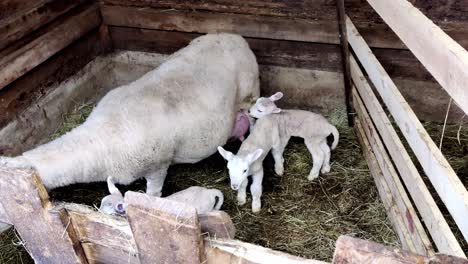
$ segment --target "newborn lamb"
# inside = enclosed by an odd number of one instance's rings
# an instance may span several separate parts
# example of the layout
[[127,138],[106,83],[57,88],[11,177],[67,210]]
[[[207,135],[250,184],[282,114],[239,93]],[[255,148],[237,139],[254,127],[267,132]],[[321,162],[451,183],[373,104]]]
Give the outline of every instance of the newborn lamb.
[[248,182],[247,177],[252,175],[253,181],[251,186],[252,200],[252,212],[259,212],[261,208],[261,202],[263,171],[262,162],[271,148],[275,164],[275,171],[278,175],[282,175],[284,171],[284,165],[283,152],[291,136],[302,137],[313,158],[313,166],[307,180],[312,180],[318,177],[320,168],[323,174],[329,172],[330,149],[327,144],[327,138],[331,133],[334,138],[332,145],[333,150],[338,143],[339,134],[336,128],[332,125],[321,115],[306,111],[300,110],[283,110],[279,112],[281,113],[268,115],[258,119],[248,138],[242,144],[237,155],[225,150],[220,145],[217,150],[228,162],[227,166],[229,171],[232,190],[238,190],[238,194],[237,199],[240,206],[246,203],[246,187]]
[[[224,201],[224,197],[221,191],[216,189],[210,189],[197,186],[193,186],[163,198],[188,204],[196,208],[198,214],[206,213],[220,209]],[[106,214],[121,215],[125,215],[126,211],[126,205],[124,202],[124,198],[120,191],[116,187],[113,181],[112,177],[108,177],[107,181],[110,194],[103,198],[101,202],[100,211]]]

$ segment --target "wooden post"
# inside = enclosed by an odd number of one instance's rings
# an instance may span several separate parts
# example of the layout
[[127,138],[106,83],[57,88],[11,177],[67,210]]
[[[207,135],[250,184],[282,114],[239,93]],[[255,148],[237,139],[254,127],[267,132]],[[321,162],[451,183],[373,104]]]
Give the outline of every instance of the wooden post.
[[36,263],[87,263],[82,249],[73,232],[73,228],[67,215],[63,210],[48,212],[52,206],[48,198],[48,194],[39,177],[35,172],[27,170],[0,168],[0,200],[11,224],[13,224],[20,235],[25,247]]
[[346,107],[348,118],[348,125],[353,127],[353,117],[351,116],[354,111],[352,108],[351,84],[350,61],[350,55],[349,50],[347,33],[346,24],[346,17],[344,4],[344,0],[336,0],[338,17],[339,30],[340,34],[341,52],[342,55],[343,73],[345,93]]
[[186,204],[156,197],[152,197],[145,194],[132,192],[127,192],[125,196],[125,201],[128,205],[127,214],[128,218],[136,243],[139,252],[139,256],[141,264],[150,263],[198,263],[202,261],[202,251],[203,241],[201,235],[201,231],[196,209]]

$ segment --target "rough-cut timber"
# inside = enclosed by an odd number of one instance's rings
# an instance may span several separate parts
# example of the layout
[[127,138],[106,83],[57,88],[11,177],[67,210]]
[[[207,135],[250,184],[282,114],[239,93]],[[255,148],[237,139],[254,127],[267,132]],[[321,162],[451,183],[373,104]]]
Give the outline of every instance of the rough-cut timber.
[[222,239],[233,239],[235,235],[235,227],[231,219],[227,213],[222,211],[214,211],[216,212],[211,212],[197,215],[200,221],[201,229],[202,233],[207,233],[211,238]]
[[[439,252],[464,257],[464,253],[451,230],[429,191],[395,130],[377,98],[358,65],[353,56],[351,59],[351,70],[352,78],[359,94],[369,113],[390,155],[405,184],[407,189],[435,243]],[[363,121],[364,117],[360,116]]]
[[130,225],[135,239],[139,254],[139,258],[142,264],[159,263],[172,263],[176,264],[191,263],[199,263],[202,259],[202,242],[200,226],[195,208],[185,204],[156,197],[151,197],[145,194],[132,192],[125,193],[125,201],[128,205],[127,214]]
[[13,52],[4,53],[4,57],[0,58],[0,67],[3,69],[0,72],[0,89],[1,89],[38,65],[92,29],[100,24],[100,19],[98,5],[94,4],[82,12],[69,17],[59,25],[52,28],[44,34]]
[[438,255],[431,257],[422,256],[406,251],[386,246],[373,242],[347,236],[340,236],[337,241],[333,261],[332,263],[349,264],[358,264],[367,263],[382,264],[387,263],[402,264],[419,263],[417,264],[436,263],[467,264],[468,260],[461,258],[445,255]]
[[400,128],[402,133],[406,139],[438,194],[457,224],[465,239],[468,239],[468,201],[468,192],[444,156],[435,144],[393,82],[372,52],[349,18],[347,18],[347,25],[349,41],[358,59],[363,66],[377,90],[386,106]]
[[0,50],[2,49],[11,43],[23,37],[29,33],[37,29],[77,6],[86,2],[90,2],[90,0],[67,0],[63,1],[53,0],[48,0],[41,4],[24,13],[21,13],[10,17],[0,22]]
[[66,214],[61,210],[49,212],[52,206],[48,198],[48,194],[39,177],[35,172],[27,170],[0,168],[0,200],[5,210],[9,220],[14,225],[31,257],[38,263],[86,263],[83,251],[74,234],[72,225]]

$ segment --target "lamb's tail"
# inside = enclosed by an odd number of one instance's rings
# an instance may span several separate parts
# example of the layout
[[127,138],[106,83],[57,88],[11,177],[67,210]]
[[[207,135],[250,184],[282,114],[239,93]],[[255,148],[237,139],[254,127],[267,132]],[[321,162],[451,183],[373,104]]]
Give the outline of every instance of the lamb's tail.
[[32,169],[33,167],[34,166],[23,157],[22,156],[14,157],[10,157],[0,156],[0,167],[14,168],[27,169]]
[[339,138],[339,133],[335,126],[331,125],[330,124],[331,129],[331,133],[333,136],[334,137],[333,142],[331,148],[332,150],[335,149],[338,144]]
[[223,204],[224,200],[224,196],[222,192],[220,190],[216,189],[212,189],[213,192],[215,196],[216,201],[214,206],[214,210],[220,210]]

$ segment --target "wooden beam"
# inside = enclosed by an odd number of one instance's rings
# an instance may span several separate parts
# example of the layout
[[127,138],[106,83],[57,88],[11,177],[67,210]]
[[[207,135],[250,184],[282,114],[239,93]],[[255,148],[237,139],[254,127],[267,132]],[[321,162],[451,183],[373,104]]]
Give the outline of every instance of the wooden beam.
[[52,0],[48,0],[33,8],[23,13],[19,13],[10,17],[4,21],[0,22],[0,50],[2,49],[11,43],[23,37],[29,33],[37,29],[55,19],[59,16],[79,5],[90,0],[68,0],[62,1]]
[[454,171],[428,134],[416,116],[391,79],[371,51],[349,18],[347,18],[347,25],[349,41],[356,55],[372,81],[389,111],[392,115],[419,161],[429,179],[454,219],[465,238],[468,239],[468,202],[468,192]]
[[7,55],[0,59],[0,67],[3,69],[0,72],[0,90],[13,81],[38,65],[95,27],[99,25],[100,19],[98,9],[98,5],[96,3],[82,12],[69,17],[61,24],[51,29],[45,34],[40,36],[31,42],[23,46],[19,49]]
[[127,264],[139,264],[141,263],[138,256],[125,251],[104,246],[87,242],[81,244],[86,255],[87,260],[89,264],[100,264],[109,263],[118,264],[122,263]]
[[351,74],[360,96],[379,133],[399,172],[401,177],[419,212],[436,245],[439,252],[464,257],[464,253],[451,230],[416,168],[404,146],[382,107],[359,67],[353,56],[351,59]]
[[279,263],[284,264],[326,264],[326,262],[310,259],[306,259],[294,256],[278,251],[273,250],[252,244],[243,242],[236,240],[231,240],[205,239],[205,246],[206,264],[221,264],[238,263],[261,264]]
[[373,151],[375,157],[381,169],[383,175],[392,197],[391,199],[399,209],[399,213],[405,227],[415,247],[415,251],[414,252],[423,255],[434,255],[434,249],[421,223],[419,218],[414,209],[404,187],[382,142],[378,132],[372,122],[363,102],[355,90],[353,90],[353,101],[355,101],[355,108],[361,121],[362,128]]
[[339,40],[337,34],[337,25],[328,21],[321,21],[275,17],[222,13],[200,12],[187,12],[168,10],[154,9],[150,8],[140,9],[128,7],[103,5],[102,10],[103,19],[105,23],[112,26],[131,27],[171,31],[177,31],[203,34],[207,33],[226,32],[239,34],[248,37],[299,41],[338,44]]
[[125,195],[125,201],[128,205],[127,212],[127,216],[135,239],[139,254],[139,258],[142,264],[148,263],[197,263],[202,261],[202,254],[201,250],[203,245],[201,234],[200,225],[195,208],[185,204],[157,197],[151,197],[145,194],[128,191]]
[[349,50],[349,46],[347,37],[346,22],[345,17],[346,19],[344,0],[336,0],[337,5],[338,21],[340,35],[341,53],[342,54],[343,76],[344,83],[345,101],[348,119],[348,125],[353,127],[353,119],[352,114],[353,110],[352,107],[351,84],[351,80],[349,59],[350,55]]
[[[375,0],[368,0],[369,3],[415,55],[442,86],[452,97],[457,104],[468,114],[468,52],[429,19],[425,15],[406,0],[381,1]],[[464,233],[468,240],[468,233]]]
[[362,263],[413,263],[448,263],[459,264],[468,263],[468,262],[465,258],[461,258],[440,254],[430,257],[418,255],[413,253],[373,242],[347,236],[340,236],[337,241],[334,255],[332,263],[361,264]]
[[0,168],[0,200],[11,222],[15,227],[21,238],[28,252],[36,263],[86,263],[84,253],[78,242],[75,238],[72,225],[66,214],[61,210],[49,212],[52,206],[48,198],[48,194],[39,177],[36,173],[28,170],[20,170],[16,169]]
[[208,234],[211,238],[222,239],[234,239],[236,229],[230,217],[226,212],[220,211],[208,212],[210,213],[199,214],[198,216],[200,223],[201,228],[201,232]]

